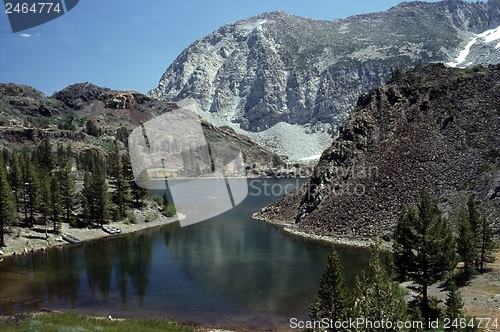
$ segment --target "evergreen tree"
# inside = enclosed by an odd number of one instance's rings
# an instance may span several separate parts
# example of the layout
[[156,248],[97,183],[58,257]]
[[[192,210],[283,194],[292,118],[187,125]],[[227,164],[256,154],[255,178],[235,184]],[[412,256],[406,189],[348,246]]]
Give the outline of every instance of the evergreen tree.
[[62,201],[60,187],[58,180],[58,178],[55,174],[50,177],[50,186],[52,197],[51,206],[50,213],[51,211],[51,216],[53,227],[53,234],[59,234],[61,228],[62,208]]
[[[479,233],[480,215],[477,209],[478,205],[478,203],[475,199],[475,195],[471,195],[468,200],[467,207],[469,214],[469,220],[471,228],[471,230],[474,234],[477,244],[479,237]],[[475,265],[476,269],[479,269],[479,257],[476,257],[475,261]]]
[[57,173],[57,177],[60,185],[60,191],[62,203],[63,217],[64,222],[74,225],[75,219],[74,221],[73,212],[76,208],[77,203],[76,199],[75,180],[74,176],[72,175],[71,164],[69,159],[65,159],[64,163],[59,169]]
[[170,204],[168,197],[166,193],[163,193],[163,200],[162,198],[164,208],[167,208]]
[[91,208],[91,211],[95,212],[95,216],[96,222],[102,225],[106,223],[109,217],[110,207],[110,200],[108,190],[108,186],[106,180],[106,176],[105,167],[102,163],[101,166],[96,168],[95,174],[93,174],[93,183],[92,187],[94,192],[94,205],[90,204]]
[[480,253],[479,258],[479,265],[480,271],[484,271],[486,266],[485,265],[486,263],[490,263],[495,261],[495,257],[493,254],[493,250],[495,246],[492,229],[490,224],[484,216],[480,219],[479,230],[479,249]]
[[[129,185],[131,189],[131,194],[136,206],[138,207],[142,206],[143,200],[150,195],[149,190],[144,188],[140,187],[135,180],[134,177],[130,160],[130,156],[127,154],[122,155],[122,164],[124,173],[124,177],[126,181],[128,181]],[[146,171],[141,175],[147,176]]]
[[59,167],[63,165],[66,158],[66,153],[64,147],[60,142],[57,146],[55,158],[56,158],[56,162]]
[[82,208],[83,220],[85,224],[89,225],[95,220],[92,218],[96,217],[92,214],[89,201],[93,201],[92,179],[90,172],[86,170],[84,177],[83,186],[81,194],[82,198],[82,203],[81,201]]
[[3,158],[0,158],[0,247],[3,247],[5,245],[4,238],[4,227],[13,223],[17,220],[17,210],[15,205],[15,201],[13,195],[7,176],[7,171],[3,162]]
[[105,164],[103,160],[96,163],[94,171],[91,175],[90,171],[86,171],[84,179],[84,186],[82,192],[82,203],[84,219],[87,224],[88,225],[94,222],[102,225],[103,224],[107,223],[107,219],[109,218],[110,202],[107,183],[106,181]]
[[457,240],[457,251],[461,259],[464,263],[464,271],[466,277],[470,277],[473,267],[473,265],[476,260],[478,256],[477,243],[476,236],[473,232],[469,217],[468,210],[462,209],[459,214],[459,221],[458,230],[459,232]]
[[[389,321],[393,322],[402,321],[408,321],[410,318],[407,312],[407,307],[403,289],[397,283],[393,282],[384,267],[380,257],[380,251],[377,242],[372,252],[372,256],[367,270],[362,272],[361,276],[357,278],[356,283],[355,292],[356,298],[354,306],[354,311],[350,317],[361,317],[373,322]],[[356,331],[377,331],[381,329],[368,325]],[[402,331],[405,329],[399,329],[396,325],[391,328],[387,328],[383,331]]]
[[2,155],[3,161],[5,166],[10,165],[11,159],[11,155],[8,149],[4,147],[2,150]]
[[46,137],[33,153],[34,157],[38,160],[38,167],[43,170],[50,172],[53,168],[55,163],[50,142],[51,141],[47,138]]
[[117,129],[116,137],[119,141],[123,142],[127,147],[128,143],[128,140],[129,132],[127,128],[123,126]]
[[46,226],[50,218],[51,218],[52,200],[51,180],[48,172],[42,169],[42,175],[40,179],[40,199],[39,210],[42,215],[43,220]]
[[[36,171],[34,164],[27,159],[25,166],[24,173],[24,178],[25,202],[24,200],[25,208],[25,217],[30,227],[34,227],[35,218],[35,214],[38,210],[40,201],[40,180]],[[29,213],[29,218],[27,214],[27,213]]]
[[419,285],[415,288],[421,293],[420,304],[423,316],[426,322],[434,318],[428,295],[428,286],[444,278],[456,266],[457,256],[452,233],[447,221],[441,216],[441,212],[435,203],[426,192],[421,192],[417,200],[417,207],[403,208],[394,236],[394,261],[400,279],[408,279]]
[[86,124],[86,130],[87,134],[92,136],[99,137],[101,134],[101,129],[97,127],[93,121],[92,120],[88,120]]
[[17,213],[19,213],[21,198],[23,194],[23,187],[24,185],[23,180],[23,176],[17,150],[13,150],[12,157],[10,165],[9,174],[9,179],[11,187],[14,193],[14,197],[16,205]]
[[451,320],[457,319],[464,317],[463,308],[463,303],[460,291],[453,280],[450,280],[448,288],[449,292],[448,293],[447,298],[445,303],[446,309],[445,313],[447,318]]
[[65,153],[66,158],[70,163],[72,162],[74,158],[72,149],[70,144],[69,143],[66,147],[66,155]]
[[118,140],[115,140],[115,152],[113,158],[113,169],[112,173],[113,179],[113,184],[115,188],[113,195],[113,200],[117,207],[115,215],[116,219],[122,219],[126,217],[126,207],[129,202],[130,198],[130,187],[128,182],[126,181],[122,164],[122,159],[120,156],[120,152]]
[[477,209],[478,207],[478,203],[475,198],[475,195],[471,195],[468,200],[467,207],[469,214],[469,223],[470,221],[472,231],[476,234],[478,233],[477,230],[479,229],[480,219],[480,215]]
[[470,318],[466,318],[464,312],[463,307],[464,305],[460,291],[453,280],[450,280],[448,287],[448,291],[447,298],[445,302],[445,317],[449,319],[448,329],[453,332],[464,331],[475,331],[478,330],[468,323],[471,322]]
[[[334,249],[328,256],[328,262],[325,271],[320,279],[318,295],[314,303],[309,306],[310,310],[309,316],[312,320],[319,321],[325,318],[335,321],[341,321],[348,318],[350,308],[352,307],[352,303],[351,296],[343,278],[343,268],[338,255]],[[339,331],[342,329],[336,329],[334,325],[332,331]]]
[[487,218],[482,217],[478,211],[479,202],[476,200],[474,195],[470,195],[467,205],[468,209],[471,228],[472,231],[475,235],[475,241],[478,253],[475,261],[476,269],[483,271],[485,267],[485,263],[493,262],[495,257],[492,254],[494,246],[493,236],[491,226],[486,219]]

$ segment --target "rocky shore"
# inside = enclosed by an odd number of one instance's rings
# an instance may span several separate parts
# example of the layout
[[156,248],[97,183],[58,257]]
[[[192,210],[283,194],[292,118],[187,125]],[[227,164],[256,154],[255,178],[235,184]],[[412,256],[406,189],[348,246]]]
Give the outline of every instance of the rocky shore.
[[[113,236],[103,231],[100,227],[92,228],[74,228],[63,222],[60,234],[55,236],[52,232],[49,225],[47,230],[48,240],[46,237],[45,226],[37,225],[31,229],[25,227],[15,226],[11,227],[9,234],[6,234],[4,239],[5,243],[5,247],[0,249],[0,261],[3,257],[15,255],[21,255],[46,250],[52,247],[64,245],[70,243],[62,239],[62,234],[70,234],[83,242]],[[134,210],[133,213],[136,217],[134,223],[127,221],[113,222],[112,226],[120,228],[122,234],[135,232],[146,228],[157,227],[172,223],[178,220],[177,216],[168,218],[159,213],[157,213],[151,208],[140,210]],[[150,221],[145,221],[148,216]]]
[[[260,212],[252,213],[252,218],[269,223],[275,225],[280,228],[284,231],[291,234],[305,238],[311,239],[317,241],[326,242],[334,244],[351,246],[360,247],[370,247],[375,241],[363,240],[357,240],[332,236],[313,234],[315,233],[307,233],[298,229],[295,223],[286,221],[281,221],[265,218]],[[383,248],[390,248],[389,242],[383,242],[382,245]]]

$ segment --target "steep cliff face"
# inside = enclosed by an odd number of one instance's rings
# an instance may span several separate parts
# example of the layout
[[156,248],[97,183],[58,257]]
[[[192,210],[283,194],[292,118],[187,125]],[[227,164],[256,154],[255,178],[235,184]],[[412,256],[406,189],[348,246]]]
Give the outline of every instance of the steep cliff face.
[[281,200],[263,209],[256,217],[268,220],[288,222],[295,229],[309,233],[350,239],[365,240],[378,236],[389,236],[395,223],[402,204],[412,204],[416,193],[421,190],[428,190],[434,198],[439,198],[441,208],[451,216],[455,216],[459,207],[464,204],[471,193],[475,193],[479,199],[485,203],[482,211],[496,226],[500,226],[500,112],[500,65],[464,70],[447,68],[440,63],[409,72],[403,79],[386,86],[374,88],[359,98],[355,110],[342,126],[339,136],[323,154],[309,181],[299,190],[286,196]]
[[[360,93],[381,84],[390,67],[396,64],[411,65],[420,59],[424,62],[450,62],[457,66],[481,63],[494,63],[500,60],[499,37],[498,32],[480,37],[476,35],[500,26],[500,4],[496,1],[472,3],[452,0],[435,3],[415,2],[403,3],[385,12],[350,17],[344,20],[322,21],[293,16],[280,11],[267,13],[225,26],[198,40],[182,52],[161,77],[158,87],[150,91],[149,95],[183,105],[193,103],[199,107],[201,116],[219,125],[223,123],[248,132],[250,137],[280,152],[296,157],[318,154],[331,143],[331,138],[354,106]],[[304,130],[299,136],[305,145],[314,145],[314,151],[304,150],[300,144],[288,146],[280,142],[297,139],[297,130],[266,141],[266,136],[253,133],[264,132],[280,122],[298,126]],[[307,135],[316,135],[317,139],[311,143]],[[469,46],[470,41],[475,38],[478,42]],[[271,130],[270,135],[277,135]]]

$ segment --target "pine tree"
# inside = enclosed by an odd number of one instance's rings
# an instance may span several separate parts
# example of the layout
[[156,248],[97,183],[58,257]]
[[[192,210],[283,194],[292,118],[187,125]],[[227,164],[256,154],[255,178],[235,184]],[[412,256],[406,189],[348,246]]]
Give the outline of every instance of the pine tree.
[[458,224],[459,232],[458,237],[456,242],[457,244],[457,251],[461,259],[464,263],[464,271],[467,278],[471,276],[472,271],[474,263],[478,257],[477,242],[475,233],[473,232],[469,217],[468,210],[462,209],[459,214],[459,226]]
[[38,167],[42,170],[48,171],[48,172],[52,170],[55,164],[51,146],[49,138],[45,138],[42,142],[33,153],[33,155],[38,161]]
[[93,177],[93,187],[95,195],[95,203],[96,221],[101,225],[106,224],[109,217],[110,207],[110,199],[108,191],[108,186],[106,180],[106,175],[105,168],[104,164],[100,167],[96,167],[96,173]]
[[12,157],[10,165],[9,174],[9,179],[11,187],[13,191],[16,205],[17,213],[21,212],[19,211],[20,207],[21,197],[23,193],[23,176],[17,150],[13,150]]
[[477,209],[478,207],[478,203],[475,199],[475,195],[471,195],[468,200],[467,207],[469,214],[469,223],[470,221],[472,231],[476,234],[477,234],[477,230],[479,229],[480,219],[480,215]]
[[[361,276],[357,278],[356,282],[355,293],[356,297],[352,317],[361,317],[373,322],[381,322],[382,320],[394,322],[401,321],[408,321],[410,318],[407,312],[407,307],[403,289],[397,283],[393,282],[384,267],[380,257],[380,251],[378,241],[372,251],[372,256],[367,270],[362,272]],[[356,331],[379,331],[373,326],[368,325]],[[387,328],[383,331],[402,331],[405,329],[399,329],[396,325],[392,329]]]
[[86,131],[88,135],[93,135],[91,136],[99,137],[101,134],[102,130],[96,126],[94,122],[92,120],[88,120],[86,124]]
[[48,174],[46,170],[42,170],[42,175],[40,179],[40,199],[39,210],[42,215],[43,220],[46,227],[48,221],[51,216],[52,202],[52,198],[51,181],[49,173]]
[[449,283],[448,290],[447,298],[445,304],[446,308],[445,311],[445,315],[450,321],[449,327],[449,331],[457,331],[468,330],[465,328],[460,328],[460,319],[464,318],[463,306],[464,304],[461,295],[461,293],[452,279]]
[[168,197],[166,193],[163,193],[163,205],[165,209],[170,205],[170,203]]
[[[475,195],[471,195],[468,200],[467,207],[469,214],[469,220],[471,228],[471,231],[474,233],[477,244],[478,243],[479,235],[480,214],[479,213],[477,209],[478,205],[478,203],[475,199]],[[476,269],[479,269],[479,258],[478,256],[475,260],[475,265]]]
[[64,222],[74,225],[74,221],[73,212],[76,208],[77,203],[76,199],[75,180],[74,176],[72,175],[71,164],[67,158],[59,169],[57,173],[58,180],[60,185],[60,190],[62,203],[63,213],[63,218]]
[[480,219],[479,230],[479,248],[480,252],[479,259],[479,265],[480,271],[485,271],[486,263],[490,263],[495,261],[495,257],[493,254],[493,250],[495,246],[492,229],[490,224],[484,216]]
[[[27,160],[25,165],[24,174],[24,178],[25,202],[24,200],[25,208],[25,217],[30,227],[34,227],[35,218],[35,214],[38,210],[40,201],[40,180],[34,165],[30,160]],[[29,213],[29,217],[28,217],[27,213]]]
[[118,140],[115,140],[115,152],[113,158],[113,169],[112,173],[113,177],[113,184],[115,188],[113,195],[113,201],[117,206],[116,215],[116,219],[122,219],[126,217],[126,207],[129,202],[130,198],[130,187],[128,182],[126,181],[122,164],[122,158],[120,157],[120,153]]
[[[340,259],[336,251],[332,250],[328,257],[328,262],[325,271],[320,279],[318,295],[314,303],[309,306],[310,310],[309,316],[312,320],[319,321],[325,318],[335,321],[341,321],[348,318],[350,308],[352,307],[352,303],[351,296],[343,278],[343,268],[341,264]],[[333,327],[332,331],[340,331],[340,329],[336,329]]]
[[421,295],[421,300],[420,304],[425,321],[435,318],[431,309],[428,293],[428,287],[437,281],[442,279],[453,270],[457,262],[457,256],[452,233],[447,221],[441,216],[441,212],[435,203],[426,192],[420,192],[416,207],[404,208],[400,216],[394,235],[394,245],[393,243],[395,265],[400,279],[409,279],[418,285],[417,289]]
[[109,217],[110,203],[108,188],[106,180],[105,165],[104,161],[101,160],[96,163],[93,174],[88,171],[86,171],[84,179],[84,186],[82,192],[82,204],[85,222],[88,224],[95,222],[101,225],[106,224]]
[[94,221],[95,217],[92,212],[89,202],[93,200],[92,179],[89,171],[86,171],[84,176],[83,187],[81,192],[82,200],[81,204],[82,208],[83,220],[85,224],[90,225]]
[[60,187],[57,176],[54,173],[50,178],[50,187],[52,195],[51,208],[50,210],[53,227],[53,234],[60,234],[61,225],[62,211],[62,200],[61,196]]
[[63,165],[66,158],[66,153],[64,147],[60,142],[57,146],[56,153],[56,162],[59,167]]
[[15,201],[13,195],[7,176],[7,171],[3,162],[3,158],[0,158],[0,247],[3,247],[5,245],[4,238],[4,227],[13,223],[17,220],[17,210],[15,205]]
[[[135,181],[130,160],[130,156],[127,154],[122,155],[122,164],[124,173],[124,177],[126,181],[128,181],[129,185],[131,189],[131,193],[137,207],[142,206],[143,200],[150,195],[149,190],[141,187],[137,185],[137,181]],[[147,176],[146,171],[141,175]]]
[[2,155],[3,161],[5,166],[10,165],[11,159],[11,155],[9,151],[5,146],[2,150]]

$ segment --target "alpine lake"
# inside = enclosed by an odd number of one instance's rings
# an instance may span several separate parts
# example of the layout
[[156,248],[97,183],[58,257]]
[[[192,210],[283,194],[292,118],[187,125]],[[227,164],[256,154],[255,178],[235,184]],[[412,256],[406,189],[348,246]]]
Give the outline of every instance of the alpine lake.
[[[300,179],[242,179],[248,183],[248,196],[234,208],[207,220],[183,227],[178,222],[132,233],[83,242],[77,245],[66,245],[24,256],[6,257],[0,264],[0,315],[10,315],[22,312],[38,311],[43,308],[51,310],[68,310],[98,316],[159,318],[215,326],[235,326],[247,329],[287,329],[291,318],[308,319],[308,307],[317,294],[320,276],[324,271],[331,245],[306,239],[286,233],[274,225],[252,219],[251,214],[274,201],[306,180]],[[370,252],[366,249],[344,246],[334,246],[341,257],[347,284],[353,285],[356,277],[367,265]],[[154,189],[153,194],[162,195],[164,191]]]

